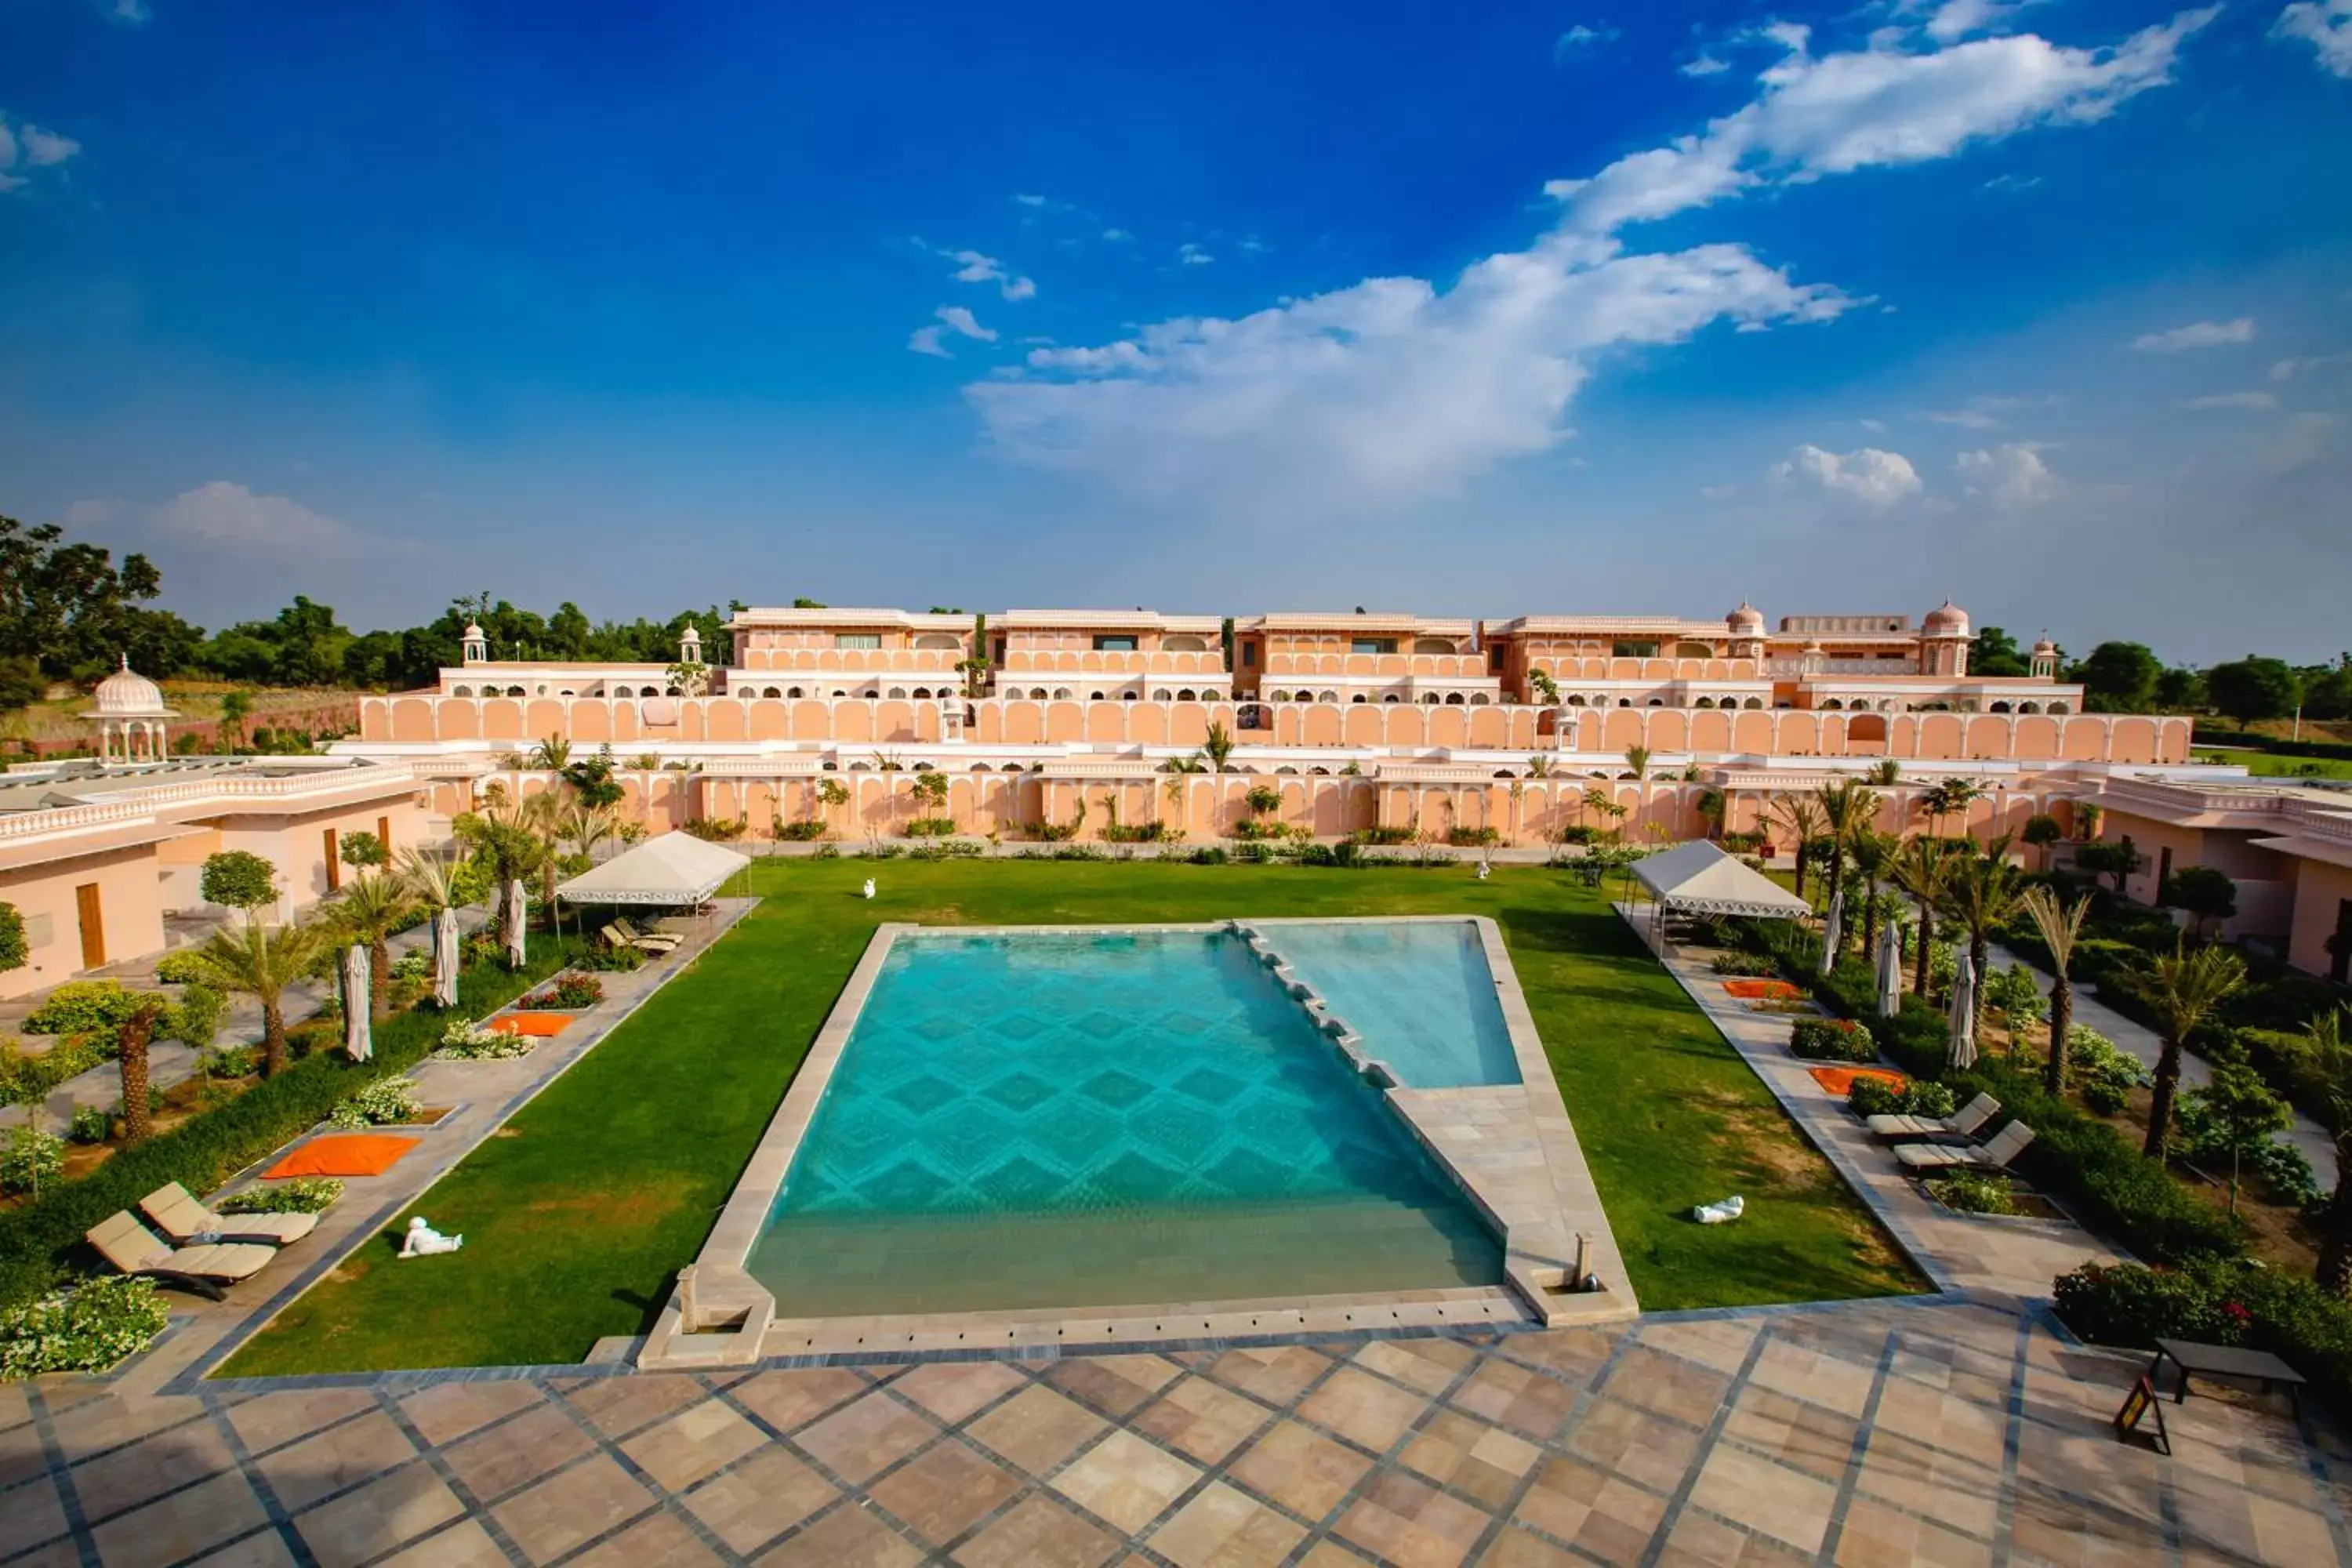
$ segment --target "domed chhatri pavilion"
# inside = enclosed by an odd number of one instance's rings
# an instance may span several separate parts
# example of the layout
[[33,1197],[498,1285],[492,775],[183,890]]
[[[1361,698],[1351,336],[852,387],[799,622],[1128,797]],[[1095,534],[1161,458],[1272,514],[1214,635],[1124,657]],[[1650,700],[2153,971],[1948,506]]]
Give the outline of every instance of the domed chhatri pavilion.
[[163,761],[168,756],[168,723],[179,713],[166,705],[158,684],[131,669],[126,653],[118,670],[100,682],[95,689],[93,706],[82,717],[99,725],[100,761],[130,763]]

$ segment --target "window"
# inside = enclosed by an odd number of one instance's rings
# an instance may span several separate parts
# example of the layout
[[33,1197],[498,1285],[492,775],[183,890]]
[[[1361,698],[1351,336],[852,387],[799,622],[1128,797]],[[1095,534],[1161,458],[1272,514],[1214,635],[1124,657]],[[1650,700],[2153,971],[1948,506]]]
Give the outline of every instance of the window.
[[835,647],[838,649],[878,650],[881,645],[880,637],[877,633],[846,634],[835,634]]
[[1134,652],[1138,650],[1138,638],[1133,636],[1111,636],[1098,635],[1093,637],[1093,647],[1096,651]]
[[1352,639],[1351,651],[1356,654],[1388,655],[1397,653],[1398,640],[1392,637],[1357,637]]
[[1660,645],[1654,640],[1619,639],[1612,644],[1612,656],[1618,658],[1647,658],[1656,657]]
[[1240,649],[1242,665],[1245,668],[1254,668],[1256,663],[1257,649],[1255,644],[1245,644]]

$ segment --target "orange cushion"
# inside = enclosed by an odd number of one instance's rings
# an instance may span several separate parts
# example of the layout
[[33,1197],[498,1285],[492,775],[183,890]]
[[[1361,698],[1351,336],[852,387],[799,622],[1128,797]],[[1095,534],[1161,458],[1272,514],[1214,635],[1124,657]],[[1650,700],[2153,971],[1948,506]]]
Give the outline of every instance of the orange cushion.
[[1830,1093],[1843,1097],[1849,1094],[1856,1080],[1865,1078],[1875,1079],[1899,1091],[1907,1087],[1907,1079],[1901,1073],[1884,1068],[1817,1067],[1807,1069],[1810,1075]]
[[1743,999],[1794,999],[1801,994],[1799,988],[1790,983],[1777,979],[1751,978],[1728,980],[1724,983],[1727,994]]
[[513,1036],[541,1037],[555,1036],[575,1020],[573,1015],[544,1012],[518,1012],[500,1016],[492,1019],[487,1026],[493,1032]]
[[320,1137],[296,1148],[263,1173],[266,1180],[301,1176],[362,1176],[381,1173],[417,1145],[418,1139],[378,1134],[354,1134]]

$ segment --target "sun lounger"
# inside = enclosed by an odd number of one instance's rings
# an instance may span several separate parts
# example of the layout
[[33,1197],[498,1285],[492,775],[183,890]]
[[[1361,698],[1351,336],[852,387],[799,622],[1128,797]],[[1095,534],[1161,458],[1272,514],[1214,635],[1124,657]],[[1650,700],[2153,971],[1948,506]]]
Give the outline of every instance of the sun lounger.
[[1897,1145],[1893,1152],[1908,1172],[1925,1172],[1957,1168],[1996,1169],[2005,1168],[2034,1138],[2033,1131],[2020,1121],[2013,1121],[1982,1145],[1947,1145],[1925,1143]]
[[1945,1137],[1971,1137],[2000,1110],[2000,1102],[1988,1094],[1980,1092],[1949,1118],[1921,1117],[1900,1114],[1874,1115],[1865,1120],[1869,1131],[1874,1136],[1885,1139],[1909,1140],[1933,1140]]
[[644,937],[634,934],[617,921],[602,928],[600,934],[609,946],[615,948],[631,948],[653,955],[667,954],[674,950],[678,940],[662,937]]
[[615,918],[614,924],[625,935],[634,942],[640,943],[658,943],[672,947],[681,944],[686,939],[683,935],[657,931],[641,931],[625,918]]
[[127,1211],[121,1211],[85,1234],[87,1241],[115,1268],[127,1275],[151,1277],[216,1300],[225,1299],[221,1285],[240,1281],[260,1271],[277,1256],[273,1247],[250,1244],[220,1244],[175,1248],[156,1237]]
[[320,1218],[316,1214],[265,1213],[224,1215],[205,1209],[181,1184],[174,1182],[146,1195],[140,1203],[141,1212],[176,1246],[193,1245],[201,1236],[224,1244],[248,1243],[282,1247],[311,1233]]

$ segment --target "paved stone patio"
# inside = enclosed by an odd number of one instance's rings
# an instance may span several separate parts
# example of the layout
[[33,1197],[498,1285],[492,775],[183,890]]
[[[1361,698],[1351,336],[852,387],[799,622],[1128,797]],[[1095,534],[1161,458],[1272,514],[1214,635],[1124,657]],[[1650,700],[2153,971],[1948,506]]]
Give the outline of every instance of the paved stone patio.
[[2077,1346],[2047,1314],[2050,1277],[2099,1248],[2072,1226],[1965,1221],[1927,1205],[1749,1014],[1717,1004],[1696,972],[1685,981],[1938,1286],[1938,1296],[1654,1316],[1596,1328],[1318,1337],[1255,1345],[1175,1342],[1108,1354],[1027,1354],[659,1373],[611,1365],[209,1384],[194,1376],[268,1300],[257,1288],[182,1313],[160,1345],[115,1375],[0,1386],[0,1564],[808,1563],[844,1568],[949,1562],[977,1568],[1123,1563],[1232,1568],[1252,1564],[1841,1563],[2352,1563],[2352,1444],[2319,1418],[2290,1419],[2282,1401],[2204,1393],[2167,1406],[2173,1456],[2116,1442],[2108,1423],[2143,1358]]

